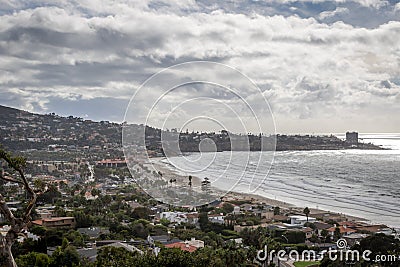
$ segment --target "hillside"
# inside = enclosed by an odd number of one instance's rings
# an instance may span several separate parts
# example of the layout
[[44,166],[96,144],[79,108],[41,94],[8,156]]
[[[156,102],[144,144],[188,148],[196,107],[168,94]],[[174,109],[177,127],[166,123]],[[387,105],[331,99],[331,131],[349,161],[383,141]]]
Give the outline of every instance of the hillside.
[[[8,107],[0,106],[0,129],[1,143],[10,150],[18,151],[34,149],[38,150],[61,151],[90,150],[94,151],[115,149],[120,151],[122,140],[122,124],[105,121],[96,122],[72,116],[66,117],[59,116],[53,113],[47,114],[35,114]],[[241,135],[229,133],[225,131],[218,133],[194,132],[186,132],[176,133],[163,131],[167,135],[179,135],[179,145],[182,152],[198,152],[200,141],[208,138],[216,144],[217,151],[228,151],[232,150],[241,151],[245,150],[260,151],[263,144],[263,150],[274,150],[276,141],[276,150],[280,151],[287,150],[317,150],[356,149],[382,149],[371,144],[358,143],[358,145],[350,144],[332,135],[326,136],[300,135],[278,135],[274,136],[248,135]],[[161,129],[146,127],[146,148],[159,156],[163,154],[161,143]],[[128,125],[125,127],[131,127],[133,135],[140,134],[138,125]],[[163,143],[168,145],[168,141]]]
[[31,149],[51,149],[51,146],[58,147],[63,147],[72,150],[77,148],[86,146],[95,147],[99,149],[120,147],[121,139],[121,125],[104,121],[98,122],[70,116],[68,117],[62,117],[53,113],[44,115],[40,114],[35,114],[4,106],[0,106],[0,130],[1,142],[6,148],[17,151]]

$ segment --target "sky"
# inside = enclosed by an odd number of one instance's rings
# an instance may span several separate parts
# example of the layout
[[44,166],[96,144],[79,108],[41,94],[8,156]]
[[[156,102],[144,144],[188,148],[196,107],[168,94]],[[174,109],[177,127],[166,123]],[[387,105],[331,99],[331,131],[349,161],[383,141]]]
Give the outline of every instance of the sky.
[[[195,76],[202,80],[217,80],[241,94],[238,98],[215,87],[192,85],[163,97],[164,106],[175,112],[180,103],[199,97],[203,100],[180,110],[169,118],[170,127],[186,127],[192,130],[218,130],[226,123],[231,131],[242,132],[242,128],[228,118],[228,112],[218,110],[217,105],[224,105],[238,111],[234,116],[246,121],[248,112],[241,113],[240,103],[246,103],[258,115],[273,116],[273,123],[268,119],[268,128],[274,123],[275,131],[281,133],[336,133],[348,131],[371,132],[400,132],[400,1],[364,0],[232,0],[228,1],[156,0],[127,1],[123,0],[106,1],[94,0],[70,1],[31,1],[0,0],[0,104],[39,113],[54,112],[61,115],[71,115],[96,120],[125,121],[124,113],[128,110],[129,122],[144,122],[146,113],[165,89],[162,82],[145,88],[139,86],[154,74],[174,65],[192,61],[212,61],[238,70],[228,73],[189,69],[182,72],[170,72],[169,80],[175,80],[175,75]],[[182,123],[202,114],[213,119],[190,125]],[[258,91],[237,80],[241,76],[250,78],[257,86]],[[257,133],[258,127],[250,125],[244,131]],[[129,100],[140,90],[139,98]],[[167,113],[160,111],[154,117]],[[266,103],[259,102],[265,97]]]

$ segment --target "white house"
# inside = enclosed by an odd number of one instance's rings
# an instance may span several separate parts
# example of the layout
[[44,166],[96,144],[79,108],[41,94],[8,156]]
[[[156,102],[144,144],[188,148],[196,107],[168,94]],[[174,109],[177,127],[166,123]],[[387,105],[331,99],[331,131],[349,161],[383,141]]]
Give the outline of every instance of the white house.
[[241,213],[241,209],[240,206],[234,206],[233,212],[231,213],[236,214],[240,214]]
[[298,215],[291,215],[290,217],[289,215],[290,221],[290,226],[304,226],[305,223],[309,222],[311,223],[316,222],[316,218],[310,217],[308,217],[308,221],[306,216]]
[[189,213],[174,211],[172,212],[164,212],[160,213],[160,219],[166,219],[172,223],[176,223],[178,224],[185,223],[196,224],[198,221],[198,214],[197,212]]
[[191,238],[191,240],[186,240],[185,243],[186,244],[190,246],[193,246],[197,248],[204,248],[204,241],[200,240],[196,240],[195,238]]
[[208,220],[213,223],[215,223],[224,224],[225,216],[222,214],[210,214],[212,215],[208,215]]

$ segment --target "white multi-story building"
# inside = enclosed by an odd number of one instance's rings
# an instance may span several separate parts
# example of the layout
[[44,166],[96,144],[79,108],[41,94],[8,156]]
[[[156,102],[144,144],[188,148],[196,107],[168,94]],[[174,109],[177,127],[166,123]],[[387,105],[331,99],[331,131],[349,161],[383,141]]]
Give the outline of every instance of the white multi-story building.
[[305,223],[309,222],[311,223],[316,222],[316,218],[310,217],[307,218],[306,216],[298,215],[291,215],[293,216],[289,216],[290,220],[290,225],[293,226],[304,226]]

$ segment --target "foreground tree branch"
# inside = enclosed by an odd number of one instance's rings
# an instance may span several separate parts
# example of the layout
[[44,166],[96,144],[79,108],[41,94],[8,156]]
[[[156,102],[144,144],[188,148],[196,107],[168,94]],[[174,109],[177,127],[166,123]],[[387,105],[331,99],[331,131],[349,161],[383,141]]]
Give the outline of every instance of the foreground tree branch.
[[12,254],[12,246],[22,232],[27,226],[31,219],[31,213],[36,203],[37,197],[40,192],[36,192],[29,184],[27,179],[23,171],[26,165],[26,159],[19,157],[15,157],[0,147],[0,161],[5,162],[9,168],[16,172],[14,176],[4,174],[4,168],[0,169],[0,179],[7,182],[16,183],[23,186],[29,197],[28,204],[24,210],[22,217],[15,217],[13,213],[7,205],[4,196],[0,193],[0,211],[10,225],[10,229],[5,236],[0,235],[0,253],[5,265],[11,267],[16,267],[15,259]]

